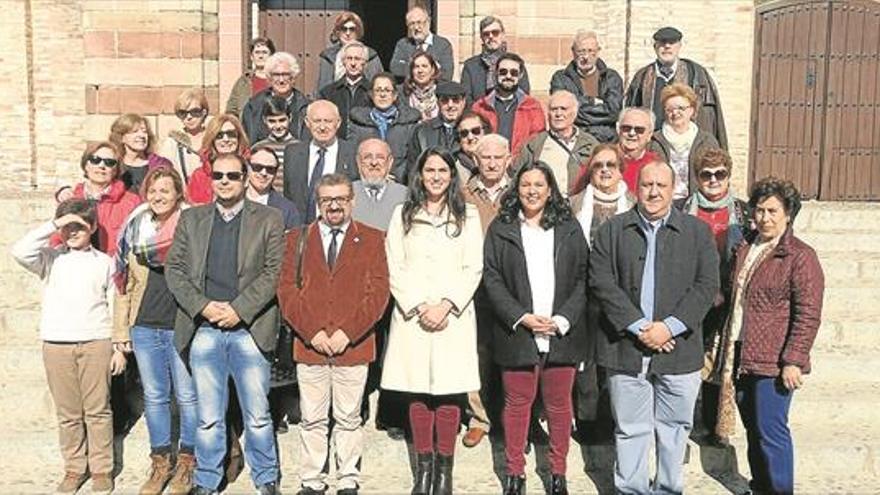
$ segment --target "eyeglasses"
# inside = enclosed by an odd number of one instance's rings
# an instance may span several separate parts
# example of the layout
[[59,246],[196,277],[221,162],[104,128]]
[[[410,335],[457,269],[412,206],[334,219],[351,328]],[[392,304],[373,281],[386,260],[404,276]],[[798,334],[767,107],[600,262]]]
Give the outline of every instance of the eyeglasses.
[[422,20],[417,20],[411,21],[406,23],[407,27],[419,26],[423,26],[428,24],[428,20],[426,19],[420,19]]
[[238,132],[235,130],[229,130],[225,131],[219,131],[213,140],[217,141],[221,140],[225,138],[232,139],[238,139]]
[[240,181],[244,178],[244,173],[240,171],[223,172],[215,171],[211,171],[211,177],[213,181],[220,181],[224,179],[224,177],[231,181]]
[[335,202],[341,206],[347,205],[351,200],[351,196],[336,196],[332,197],[318,197],[318,204],[321,206],[327,206],[331,205]]
[[250,168],[256,173],[260,173],[265,172],[266,174],[273,175],[276,173],[278,167],[273,165],[265,165],[254,163],[250,163]]
[[620,125],[620,129],[621,133],[625,134],[629,134],[634,132],[636,135],[640,135],[644,134],[647,130],[647,128],[643,126],[624,125]]
[[354,25],[344,25],[338,30],[341,32],[349,33],[357,31],[357,27]]
[[87,158],[88,163],[92,164],[97,166],[101,164],[106,167],[113,168],[117,167],[119,163],[117,159],[111,158],[104,158],[94,155],[92,155]]
[[269,74],[270,78],[277,80],[283,80],[292,79],[293,77],[293,73],[291,72],[274,72]]
[[466,139],[470,135],[479,136],[483,135],[484,129],[480,126],[467,129],[468,128],[459,129],[458,132],[460,139]]
[[591,167],[593,170],[606,169],[618,169],[620,164],[616,161],[597,161],[592,163]]
[[512,69],[500,68],[502,69],[498,69],[498,74],[501,76],[507,76],[508,74],[512,77],[519,77],[520,73],[520,69]]
[[729,171],[725,169],[721,169],[714,171],[708,170],[704,170],[699,173],[699,179],[706,182],[710,181],[714,179],[718,181],[726,180],[729,176]]
[[671,113],[675,111],[683,112],[692,107],[689,105],[686,105],[682,106],[674,106],[668,107],[665,109],[666,113]]
[[175,113],[178,118],[182,120],[188,117],[195,118],[199,118],[203,116],[206,110],[202,108],[193,108],[195,109],[183,110],[177,110]]
[[500,36],[503,31],[500,29],[493,29],[491,30],[485,30],[481,32],[481,36],[484,37],[496,37]]

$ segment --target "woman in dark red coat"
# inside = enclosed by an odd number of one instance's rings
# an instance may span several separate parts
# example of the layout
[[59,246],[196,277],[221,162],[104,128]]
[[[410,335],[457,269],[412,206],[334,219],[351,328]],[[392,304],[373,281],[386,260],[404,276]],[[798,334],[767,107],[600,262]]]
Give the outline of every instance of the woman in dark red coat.
[[[757,493],[790,494],[794,490],[793,447],[788,422],[788,415],[794,391],[802,386],[804,377],[810,370],[810,352],[820,324],[824,283],[824,275],[815,251],[793,234],[792,223],[800,208],[800,194],[792,183],[771,177],[758,182],[752,188],[749,205],[753,209],[756,228],[754,239],[738,249],[732,275],[732,307],[727,326],[716,350],[716,372],[722,373],[726,382],[735,385],[737,405],[747,433],[749,462],[752,475],[751,488]],[[721,409],[727,407],[722,397]]]

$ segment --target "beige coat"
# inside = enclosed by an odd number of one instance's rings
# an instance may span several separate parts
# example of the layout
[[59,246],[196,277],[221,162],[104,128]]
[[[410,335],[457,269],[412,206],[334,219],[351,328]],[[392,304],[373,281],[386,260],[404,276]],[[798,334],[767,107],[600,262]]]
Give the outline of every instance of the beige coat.
[[[391,291],[395,301],[383,369],[381,388],[391,390],[442,395],[480,390],[478,366],[476,322],[473,297],[482,275],[482,251],[483,235],[477,209],[472,205],[467,205],[465,222],[459,237],[446,236],[447,223],[432,218],[422,210],[416,214],[411,231],[405,236],[401,214],[402,206],[396,207],[387,233],[386,244]],[[440,332],[429,332],[422,329],[417,316],[413,316],[416,307],[423,302],[434,304],[448,299],[455,307],[448,317],[448,326]],[[449,228],[454,229],[454,224],[448,224]]]

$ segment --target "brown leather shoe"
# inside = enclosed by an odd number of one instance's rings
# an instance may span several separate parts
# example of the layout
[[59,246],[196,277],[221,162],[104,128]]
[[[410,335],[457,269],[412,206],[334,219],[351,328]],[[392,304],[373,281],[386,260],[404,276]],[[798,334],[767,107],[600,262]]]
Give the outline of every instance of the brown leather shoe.
[[89,476],[84,473],[67,472],[61,482],[57,486],[55,492],[57,494],[64,494],[64,495],[76,493],[84,483],[88,480]]
[[174,474],[169,483],[167,495],[188,495],[193,487],[192,481],[195,468],[196,468],[196,460],[194,454],[180,453],[178,456]]
[[462,439],[462,442],[465,447],[472,448],[478,445],[486,434],[485,430],[479,427],[470,427]]
[[92,479],[91,492],[94,494],[100,494],[107,495],[113,492],[114,488],[114,482],[110,472],[105,474],[93,474]]
[[162,493],[166,485],[171,478],[172,474],[171,457],[170,453],[164,454],[151,454],[151,464],[149,477],[140,489],[139,495],[158,495]]

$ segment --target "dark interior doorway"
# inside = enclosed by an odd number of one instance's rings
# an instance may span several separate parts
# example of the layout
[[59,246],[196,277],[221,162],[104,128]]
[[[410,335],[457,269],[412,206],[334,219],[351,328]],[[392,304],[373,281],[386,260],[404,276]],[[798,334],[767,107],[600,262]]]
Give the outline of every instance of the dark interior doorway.
[[405,16],[408,6],[408,0],[351,0],[351,9],[360,15],[365,25],[365,34],[363,42],[378,52],[384,67],[388,67],[397,40],[406,35],[407,30],[405,22]]

